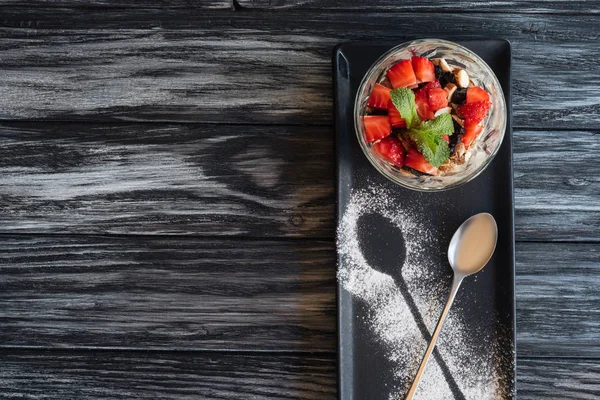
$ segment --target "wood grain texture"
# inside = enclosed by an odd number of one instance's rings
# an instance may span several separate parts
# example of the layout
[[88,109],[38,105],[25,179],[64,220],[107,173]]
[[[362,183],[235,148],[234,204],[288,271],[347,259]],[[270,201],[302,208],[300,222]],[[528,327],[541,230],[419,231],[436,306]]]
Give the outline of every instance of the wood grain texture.
[[587,360],[579,359],[520,359],[517,364],[517,399],[535,399],[596,400],[600,395],[600,362],[596,359]]
[[[56,236],[33,237],[4,235],[0,244],[0,294],[1,346],[152,349],[194,349],[335,351],[336,340],[335,316],[335,251],[333,242],[171,239],[122,237]],[[600,336],[600,271],[599,244],[569,244],[519,243],[517,247],[517,349],[520,356],[600,357],[600,347],[596,339]]]
[[[6,350],[0,353],[0,357],[3,367],[0,371],[0,390],[5,398],[66,399],[154,399],[247,399],[266,400],[279,399],[332,400],[336,398],[336,367],[334,354],[307,355],[263,354],[136,352],[83,352],[65,351],[41,352]],[[558,398],[568,400],[594,400],[600,393],[600,370],[597,360],[573,359],[520,359],[517,365],[517,391],[519,400],[543,400]]]
[[[600,2],[596,0],[581,0],[577,2],[566,0],[517,0],[497,2],[479,1],[457,1],[450,3],[437,0],[422,0],[406,2],[401,2],[390,0],[379,0],[366,3],[354,0],[235,0],[236,7],[243,10],[258,9],[264,10],[297,8],[305,10],[309,9],[322,10],[351,11],[369,11],[442,12],[489,12],[532,13],[587,14],[600,14]],[[27,7],[39,7],[56,6],[74,8],[152,8],[171,9],[175,8],[194,9],[233,9],[232,0],[77,0],[26,0]],[[17,0],[0,0],[0,6],[23,6],[25,2]]]
[[25,6],[29,8],[36,7],[55,7],[92,9],[123,8],[157,8],[161,9],[174,8],[213,10],[233,9],[233,5],[232,0],[24,0],[0,0],[0,7],[7,7],[12,6],[21,7]]
[[304,9],[351,11],[394,11],[417,12],[448,12],[452,13],[461,12],[496,12],[525,13],[596,14],[600,13],[600,2],[596,0],[587,0],[574,2],[567,0],[519,0],[491,2],[487,1],[457,1],[449,2],[437,0],[400,1],[390,0],[380,0],[367,2],[355,0],[236,0],[242,9]]
[[[284,127],[163,124],[3,123],[0,130],[0,232],[16,233],[167,234],[272,237],[332,238],[334,234],[334,177],[333,132],[331,127]],[[518,240],[600,241],[600,204],[600,179],[595,171],[596,157],[600,150],[599,135],[591,132],[517,130],[514,135],[516,230]]]
[[335,255],[332,243],[323,243],[208,240],[145,240],[130,237],[121,239],[83,236],[69,237],[49,236],[36,239],[28,236],[3,237],[0,246],[0,268],[1,274],[0,307],[0,346],[69,347],[110,347],[148,349],[304,350],[319,351],[335,351]]
[[476,13],[454,14],[432,20],[429,13],[358,13],[349,18],[347,13],[325,12],[314,13],[298,12],[259,13],[251,12],[211,12],[171,9],[114,9],[81,13],[76,9],[22,9],[12,6],[3,13],[0,44],[0,118],[14,120],[157,120],[190,122],[247,123],[332,124],[331,51],[335,44],[349,40],[380,40],[399,41],[411,37],[459,36],[463,38],[507,38],[513,43],[514,127],[586,129],[600,121],[600,84],[597,80],[596,61],[600,56],[596,16],[484,14]]
[[332,237],[334,208],[333,187],[334,174],[332,133],[330,128],[198,125],[165,125],[12,124],[0,126],[0,203],[3,211],[0,215],[0,232],[63,232],[129,234],[180,234],[228,236],[267,236]]
[[517,349],[519,356],[547,356],[600,357],[600,278],[600,246],[584,244],[554,244],[518,243],[516,249]]
[[290,399],[323,400],[336,398],[336,368],[334,355],[295,355],[208,353],[120,352],[50,352],[2,351],[0,357],[3,367],[0,371],[0,389],[2,398],[69,399],[190,399],[255,400]]
[[514,135],[514,168],[516,228],[517,240],[530,240],[597,241],[600,237],[600,177],[595,167],[597,156],[600,152],[600,133],[569,131],[555,132],[533,131],[516,131]]

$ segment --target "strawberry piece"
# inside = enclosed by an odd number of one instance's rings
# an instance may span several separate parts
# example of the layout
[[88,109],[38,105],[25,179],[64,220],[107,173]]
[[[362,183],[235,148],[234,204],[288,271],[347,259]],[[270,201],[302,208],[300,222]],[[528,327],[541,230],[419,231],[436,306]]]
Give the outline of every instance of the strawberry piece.
[[462,138],[462,141],[465,146],[468,147],[478,135],[482,132],[483,128],[481,124],[470,121],[465,121],[464,125],[465,131]]
[[442,87],[439,81],[439,80],[436,79],[432,81],[423,86],[422,90],[428,90],[434,88],[440,88]]
[[367,141],[372,142],[386,137],[390,135],[392,128],[388,116],[385,115],[381,116],[371,116],[369,115],[364,117],[365,135]]
[[404,60],[397,63],[393,66],[387,71],[387,76],[391,83],[394,88],[408,87],[416,84],[417,80],[413,70],[412,64],[410,60]]
[[402,168],[404,157],[405,152],[404,148],[400,142],[396,137],[390,136],[378,142],[373,145],[374,150],[378,153],[385,159],[397,166]]
[[489,102],[490,98],[490,97],[487,91],[486,91],[480,87],[471,87],[467,89],[466,99],[466,103],[472,103],[481,101],[488,102]]
[[429,104],[427,92],[428,91],[423,88],[415,92],[415,101],[418,114],[421,120],[431,120],[435,118],[434,113]]
[[406,128],[406,121],[402,118],[400,113],[393,104],[391,101],[389,104],[388,110],[388,114],[391,126],[395,128]]
[[376,83],[373,88],[370,94],[367,105],[369,107],[379,109],[387,109],[388,105],[390,101],[390,95],[391,89],[384,86],[380,84]]
[[430,82],[435,80],[435,68],[432,62],[428,59],[424,57],[417,56],[413,56],[411,59],[412,66],[416,77],[419,82]]
[[427,162],[424,156],[415,149],[411,148],[407,153],[404,160],[404,165],[421,172],[432,175],[436,175],[438,170],[438,169]]
[[491,106],[491,103],[488,101],[477,101],[479,102],[466,103],[458,109],[458,113],[465,121],[469,121],[477,124],[482,121],[485,117]]
[[448,103],[447,96],[448,98],[448,93],[444,89],[438,88],[431,88],[427,91],[428,95],[428,101],[430,107],[434,112],[442,108],[447,107]]

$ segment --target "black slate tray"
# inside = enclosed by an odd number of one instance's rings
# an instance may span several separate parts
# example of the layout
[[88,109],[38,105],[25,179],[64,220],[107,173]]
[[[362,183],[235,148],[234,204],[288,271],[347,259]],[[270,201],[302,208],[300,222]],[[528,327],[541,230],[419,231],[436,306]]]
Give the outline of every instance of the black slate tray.
[[[434,229],[439,241],[439,248],[432,250],[439,261],[439,279],[445,280],[450,288],[451,271],[444,255],[452,233],[467,217],[480,212],[490,212],[498,221],[499,239],[495,255],[485,269],[475,276],[466,278],[453,306],[463,313],[474,333],[473,340],[480,340],[482,347],[494,341],[500,344],[504,355],[498,364],[502,370],[504,378],[500,383],[504,389],[504,398],[514,398],[515,374],[514,227],[510,70],[511,58],[510,44],[503,40],[458,41],[487,61],[497,76],[505,93],[508,112],[507,131],[498,154],[485,171],[473,181],[453,190],[435,193],[423,193],[405,189],[389,181],[375,170],[361,151],[354,129],[353,110],[356,91],[364,75],[373,62],[389,49],[402,42],[379,43],[356,42],[340,44],[334,50],[333,62],[336,126],[338,225],[353,192],[376,186],[392,192],[399,202],[418,205],[425,212],[417,216]],[[338,285],[338,373],[339,399],[389,399],[392,387],[404,387],[405,382],[389,373],[393,366],[385,356],[385,347],[364,322],[370,312],[368,306]],[[376,216],[366,223],[369,234],[362,238],[361,249],[366,258],[378,264],[381,271],[389,274],[401,285],[401,275],[394,270],[400,256],[394,249],[395,233],[382,219]],[[442,367],[443,358],[440,367],[455,399],[467,398],[449,370]],[[412,308],[415,321],[424,317]],[[441,358],[437,350],[429,362]],[[338,252],[338,269],[343,261]],[[423,340],[428,340],[429,334],[426,328]]]

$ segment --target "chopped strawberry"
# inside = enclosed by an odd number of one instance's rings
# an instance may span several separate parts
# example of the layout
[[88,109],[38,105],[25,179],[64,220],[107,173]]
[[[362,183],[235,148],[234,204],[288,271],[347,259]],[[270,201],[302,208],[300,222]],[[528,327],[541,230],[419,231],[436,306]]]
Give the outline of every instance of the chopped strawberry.
[[407,153],[404,160],[404,165],[405,165],[415,170],[432,175],[436,175],[438,169],[427,162],[424,156],[415,149],[411,148]]
[[419,82],[430,82],[435,80],[435,71],[433,63],[428,59],[424,57],[417,56],[413,56],[411,60],[413,69],[416,77]]
[[436,79],[432,81],[423,86],[422,90],[428,90],[432,88],[440,88],[442,87],[439,81],[439,80]]
[[404,158],[405,151],[400,141],[394,136],[390,136],[378,142],[373,145],[374,150],[379,153],[382,157],[399,167],[402,167]]
[[450,142],[450,139],[448,135],[442,135],[441,137],[448,143]]
[[416,84],[417,80],[413,70],[412,64],[410,60],[404,60],[397,63],[393,66],[387,71],[387,76],[391,83],[394,88],[408,87]]
[[481,122],[485,117],[491,106],[491,103],[488,101],[479,101],[477,102],[467,103],[461,106],[458,110],[458,114],[466,121],[470,121],[476,123]]
[[427,90],[428,96],[428,100],[430,108],[435,112],[440,109],[448,106],[448,93],[444,89],[438,88],[431,88]]
[[390,101],[390,95],[391,89],[384,86],[380,84],[376,83],[373,88],[369,97],[367,105],[372,108],[381,109],[387,109],[388,105]]
[[467,148],[473,141],[481,132],[483,128],[481,124],[470,121],[465,121],[464,126],[465,132],[462,138],[462,142]]
[[364,117],[365,133],[366,138],[368,142],[372,142],[387,137],[391,132],[392,128],[389,119],[387,115],[379,116],[371,116],[369,115]]
[[472,103],[482,101],[489,102],[490,97],[487,91],[486,91],[480,87],[471,87],[467,89],[466,99],[466,103]]
[[434,113],[429,104],[427,92],[426,88],[423,88],[415,92],[415,100],[418,116],[423,120],[431,120],[435,118]]
[[389,104],[388,110],[388,114],[390,122],[392,127],[397,128],[406,128],[406,121],[402,118],[400,113],[393,104],[391,101]]

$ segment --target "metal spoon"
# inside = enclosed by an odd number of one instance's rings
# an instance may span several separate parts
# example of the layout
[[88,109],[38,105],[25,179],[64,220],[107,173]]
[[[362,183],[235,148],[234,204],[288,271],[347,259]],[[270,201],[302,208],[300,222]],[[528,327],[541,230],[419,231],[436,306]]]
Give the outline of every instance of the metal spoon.
[[464,278],[478,272],[488,263],[494,252],[498,235],[496,222],[492,215],[485,213],[480,213],[469,218],[457,229],[450,242],[448,250],[448,260],[455,273],[451,290],[443,310],[411,387],[405,400],[412,400],[417,389],[419,382],[427,364],[429,358],[435,347],[437,339],[449,310]]

